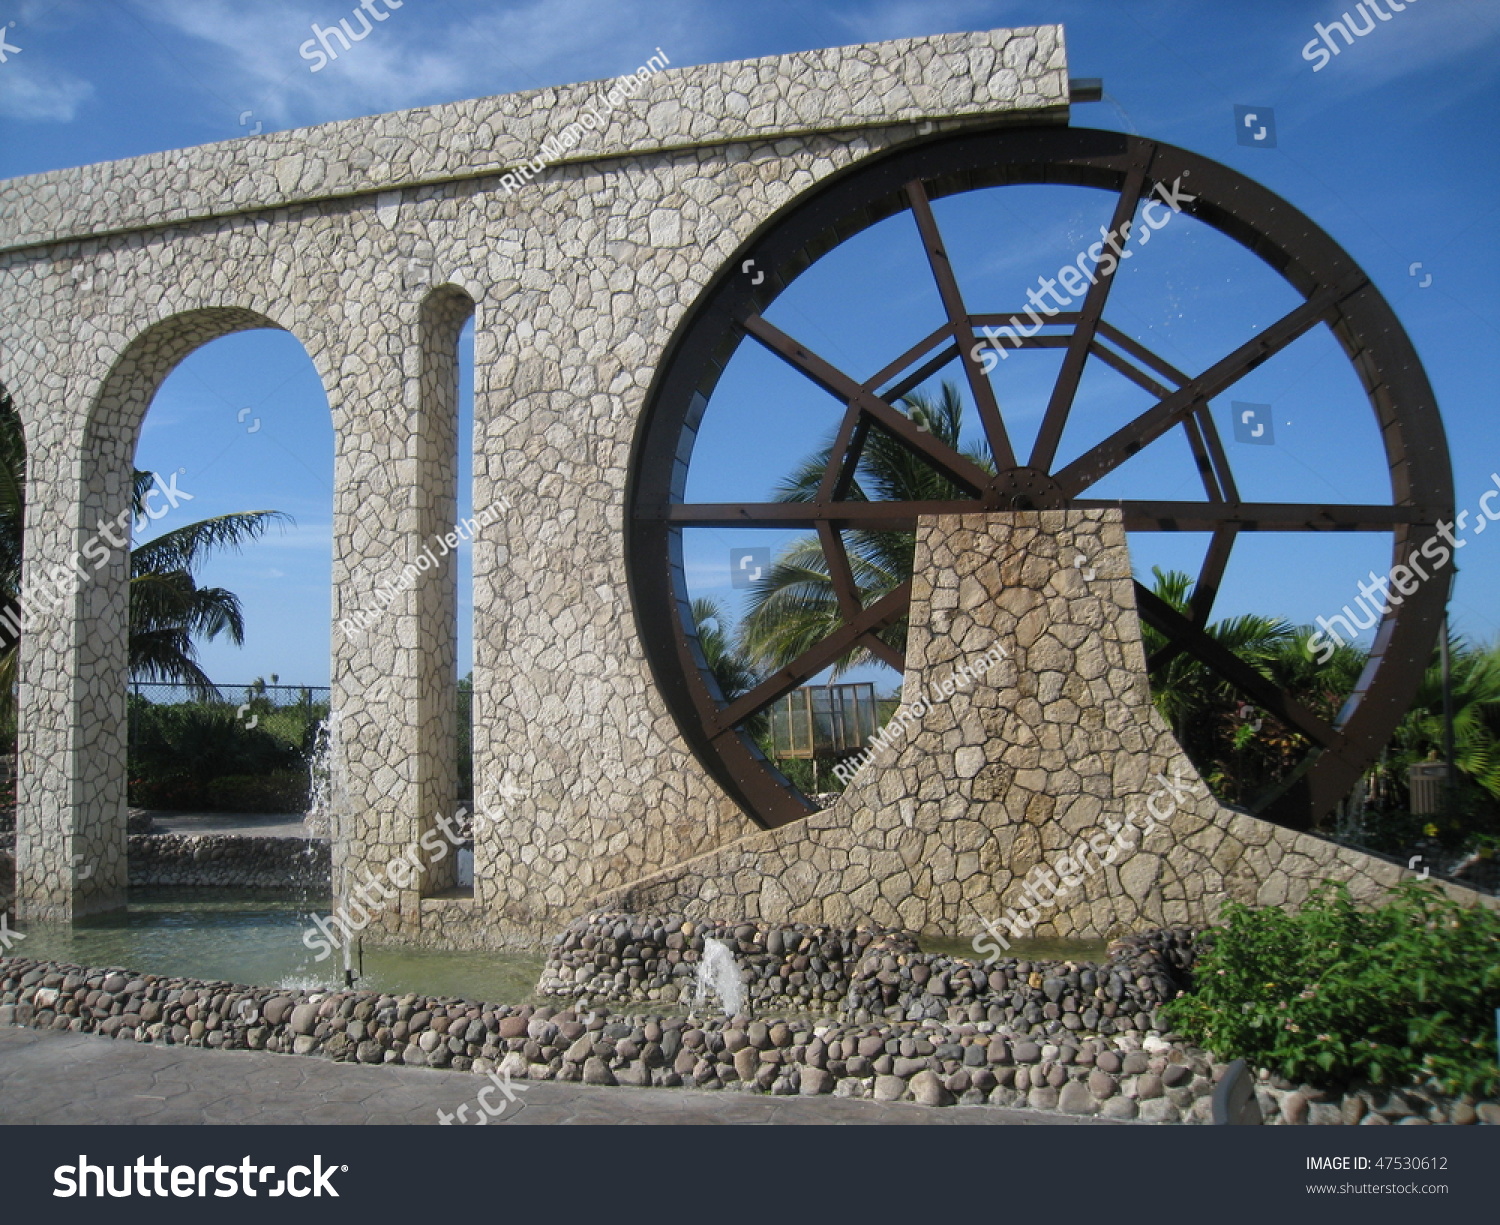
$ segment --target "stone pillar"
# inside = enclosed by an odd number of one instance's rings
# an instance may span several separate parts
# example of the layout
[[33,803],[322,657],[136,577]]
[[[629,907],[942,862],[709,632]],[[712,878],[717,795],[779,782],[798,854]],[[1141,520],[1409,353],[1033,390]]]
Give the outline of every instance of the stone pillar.
[[[88,914],[123,907],[126,895],[126,641],[128,621],[128,548],[109,546],[94,525],[103,522],[112,533],[121,511],[130,507],[130,451],[117,436],[82,460],[82,437],[69,441],[43,422],[48,405],[28,404],[28,482],[22,593],[23,622],[20,655],[16,872],[17,922],[67,922]],[[85,544],[96,539],[108,558],[98,570],[83,556]]]
[[[1404,876],[1397,864],[1258,820],[1216,801],[1152,704],[1125,535],[1119,511],[1099,509],[937,517],[919,522],[903,704],[839,801],[799,823],[748,837],[594,899],[578,913],[613,905],[638,912],[837,924],[867,921],[992,943],[1027,936],[1108,937],[1153,926],[1214,923],[1225,899],[1264,905],[1298,904],[1324,878],[1347,882],[1356,897],[1370,897]],[[1481,901],[1471,890],[1444,885],[1451,896]]]
[[336,440],[333,680],[335,735],[334,889],[336,907],[346,907],[357,923],[365,912],[369,938],[413,939],[421,930],[420,898],[452,886],[457,853],[443,827],[456,817],[456,553],[447,538],[456,528],[457,337],[473,305],[465,293],[446,286],[392,307],[390,329],[401,343],[360,348],[343,359],[344,378],[331,391]]

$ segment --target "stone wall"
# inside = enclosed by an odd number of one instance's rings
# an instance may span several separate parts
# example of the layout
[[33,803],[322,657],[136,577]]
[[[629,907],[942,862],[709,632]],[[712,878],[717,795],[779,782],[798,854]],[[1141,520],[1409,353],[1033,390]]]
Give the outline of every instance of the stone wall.
[[747,1016],[787,1010],[842,1014],[856,1021],[987,1023],[1042,1041],[1078,1041],[1074,1034],[1143,1033],[1161,1028],[1157,1009],[1189,984],[1197,934],[1189,929],[1145,933],[1113,944],[1107,964],[1002,958],[991,963],[920,952],[914,933],[882,928],[837,929],[800,924],[696,922],[681,917],[601,913],[580,918],[554,940],[537,991],[580,1007],[663,1004],[715,1008],[719,1000],[696,986],[708,938],[723,942],[735,959]]
[[[803,821],[743,838],[595,899],[595,908],[707,915],[730,912],[775,922],[882,925],[1002,943],[1017,935],[1108,937],[1149,928],[1213,924],[1226,898],[1264,906],[1296,905],[1324,878],[1345,882],[1356,899],[1369,899],[1411,874],[1388,860],[1263,822],[1215,800],[1151,703],[1125,536],[1118,510],[1093,509],[927,518],[919,526],[902,711],[913,731],[862,767],[839,801]],[[957,672],[998,645],[1006,655],[976,682]],[[1447,884],[1449,895],[1493,906],[1499,899]],[[1028,883],[1057,898],[1041,903],[1022,890]]]
[[[480,799],[498,814],[477,843],[473,898],[447,897],[449,863],[433,865],[380,916],[388,940],[533,943],[588,907],[588,898],[736,839],[750,824],[690,753],[658,693],[630,617],[622,525],[629,456],[651,379],[680,323],[706,287],[783,205],[861,159],[928,135],[995,122],[1065,123],[1069,90],[1060,26],[895,41],[658,72],[555,165],[513,193],[499,179],[592,106],[609,83],[572,85],[372,117],[0,182],[0,380],[13,394],[30,456],[25,588],[31,591],[128,505],[134,445],[153,394],[174,365],[207,342],[246,328],[284,328],[300,340],[326,388],[335,431],[334,625],[376,607],[376,590],[420,559],[452,525],[455,327],[474,316],[474,509],[500,511],[474,538],[474,776]],[[128,877],[124,826],[127,567],[121,550],[56,608],[29,608],[20,661],[19,909],[26,920],[64,919],[122,905]],[[342,793],[339,880],[381,872],[452,812],[452,565],[409,586],[367,630],[333,634],[332,706],[341,719],[336,754]],[[95,867],[85,880],[69,871],[75,856]]]

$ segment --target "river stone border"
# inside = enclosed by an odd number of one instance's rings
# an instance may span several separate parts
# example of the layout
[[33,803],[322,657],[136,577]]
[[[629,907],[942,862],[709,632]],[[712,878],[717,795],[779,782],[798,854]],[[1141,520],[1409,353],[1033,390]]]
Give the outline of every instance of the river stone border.
[[[313,992],[257,987],[0,957],[0,1025],[94,1033],[117,1040],[323,1056],[336,1061],[448,1068],[484,1074],[497,1070],[519,1079],[646,1087],[681,1087],[919,1102],[931,1106],[988,1104],[1156,1123],[1209,1123],[1212,1090],[1227,1068],[1207,1054],[1148,1033],[1040,1043],[1000,1031],[994,1023],[828,1019],[687,1018],[478,1003],[457,998],[355,991]],[[1361,1086],[1339,1099],[1262,1073],[1256,1092],[1269,1124],[1500,1123],[1500,1103],[1446,1098],[1412,1088],[1377,1093]]]
[[215,834],[197,835],[155,834],[130,836],[128,842],[129,883],[132,887],[151,886],[272,888],[310,888],[329,893],[331,872],[330,843],[316,839]]
[[769,1009],[826,1011],[832,1006],[856,1021],[938,1021],[949,1024],[986,1022],[1045,1041],[1083,1035],[1161,1031],[1158,1008],[1189,985],[1198,929],[1164,929],[1113,942],[1107,963],[1003,958],[984,966],[975,960],[921,951],[914,933],[875,925],[841,928],[799,923],[697,921],[681,916],[635,916],[617,912],[598,912],[578,918],[553,941],[538,987],[539,994],[558,996],[581,1007],[689,1003],[696,994],[696,975],[709,937],[728,945],[740,969],[745,1003],[752,1014]]

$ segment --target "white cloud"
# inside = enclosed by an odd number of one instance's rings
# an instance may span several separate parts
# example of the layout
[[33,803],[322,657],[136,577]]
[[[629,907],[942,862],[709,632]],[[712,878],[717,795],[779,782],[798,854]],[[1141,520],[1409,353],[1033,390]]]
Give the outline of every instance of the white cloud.
[[[1386,22],[1375,20],[1375,28],[1349,46],[1330,23],[1342,20],[1346,10],[1354,15],[1356,25],[1362,26],[1369,20],[1368,7],[1363,14],[1356,12],[1353,0],[1346,7],[1315,18],[1327,28],[1340,53],[1316,73],[1316,81],[1341,92],[1367,92],[1382,87],[1403,76],[1433,70],[1458,61],[1493,60],[1493,50],[1487,58],[1481,49],[1500,41],[1500,13],[1475,5],[1410,4],[1406,10],[1392,14],[1384,5],[1380,6],[1392,19]],[[1311,19],[1306,22],[1306,35],[1298,44],[1299,49],[1318,38]],[[1314,69],[1310,62],[1301,65],[1310,76]],[[1481,74],[1474,74],[1472,85],[1479,86]]]
[[989,0],[885,0],[885,2],[862,6],[858,11],[828,15],[858,43],[928,36],[944,32],[982,31],[990,29],[1043,24],[1050,20],[1044,15],[1038,15],[1031,9],[1016,5],[1014,17],[1002,17],[997,14],[1005,9]]
[[[0,67],[0,114],[11,119],[70,122],[76,117],[79,107],[93,95],[93,86],[86,81],[33,60],[25,60],[23,43],[22,52],[8,54],[6,63]],[[14,32],[7,31],[8,38],[17,38]]]
[[661,46],[674,65],[682,62],[672,47],[717,24],[711,14],[691,23],[681,13],[666,18],[646,0],[633,0],[604,7],[582,0],[536,0],[507,9],[489,9],[471,17],[466,6],[426,13],[411,4],[391,12],[376,4],[385,21],[369,20],[371,31],[345,51],[332,36],[327,40],[338,56],[313,73],[315,60],[300,56],[316,25],[327,31],[346,20],[356,33],[364,30],[353,0],[320,0],[315,8],[282,0],[250,6],[226,0],[135,0],[144,16],[206,45],[211,53],[202,66],[214,93],[277,124],[300,125],[451,100],[523,90],[633,70]]

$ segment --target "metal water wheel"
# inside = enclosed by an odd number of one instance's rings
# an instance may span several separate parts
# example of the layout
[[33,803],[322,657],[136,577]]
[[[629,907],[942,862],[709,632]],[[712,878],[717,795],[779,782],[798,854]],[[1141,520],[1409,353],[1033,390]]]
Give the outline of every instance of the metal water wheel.
[[[1258,816],[1303,830],[1334,808],[1384,746],[1415,695],[1443,618],[1447,581],[1428,581],[1381,622],[1367,665],[1337,719],[1329,723],[1203,632],[1236,539],[1241,532],[1389,532],[1396,562],[1436,534],[1437,520],[1452,518],[1452,478],[1442,424],[1421,362],[1389,306],[1348,254],[1295,208],[1237,172],[1180,148],[1114,132],[1048,127],[1002,129],[930,139],[860,161],[785,207],[726,265],[688,314],[657,373],[637,438],[628,497],[628,562],[637,623],[655,676],[685,738],[721,785],[760,826],[771,828],[805,816],[811,806],[762,755],[743,730],[744,722],[860,644],[899,670],[902,655],[875,635],[907,614],[909,582],[863,606],[851,576],[842,533],[858,527],[911,531],[922,514],[1120,506],[1127,532],[1187,531],[1212,533],[1186,617],[1136,583],[1139,615],[1168,639],[1147,669],[1186,651],[1312,746],[1290,780],[1258,806]],[[1031,454],[1017,455],[975,345],[982,328],[1010,321],[1016,302],[985,314],[963,299],[929,203],[949,195],[1004,185],[1063,184],[1115,193],[1114,234],[1156,186],[1189,183],[1194,198],[1182,211],[1243,245],[1295,289],[1302,303],[1197,374],[1182,372],[1108,322],[1106,309],[1113,278],[1100,272],[1077,310],[1059,314],[1025,345],[1066,349]],[[1328,325],[1359,377],[1377,421],[1390,473],[1391,502],[1371,505],[1243,502],[1209,409],[1210,400],[1317,325]],[[734,702],[725,702],[707,668],[691,616],[681,550],[684,528],[808,528],[818,532],[843,617],[839,628]],[[818,495],[810,502],[687,504],[683,497],[699,424],[728,359],[739,344],[762,344],[846,406]],[[912,212],[947,319],[932,333],[863,382],[839,369],[802,337],[788,335],[763,317],[768,305],[821,255],[860,231],[904,209]],[[860,450],[871,430],[885,431],[966,492],[964,500],[935,502],[849,501],[845,496]],[[1202,501],[1089,500],[1090,488],[1135,453],[1173,431],[1184,430],[1205,487]],[[1058,444],[1088,361],[1105,362],[1153,397],[1152,405],[1068,463],[1057,463]],[[994,476],[918,427],[894,405],[902,396],[946,367],[964,380],[977,407]],[[765,277],[745,275],[747,256]]]

